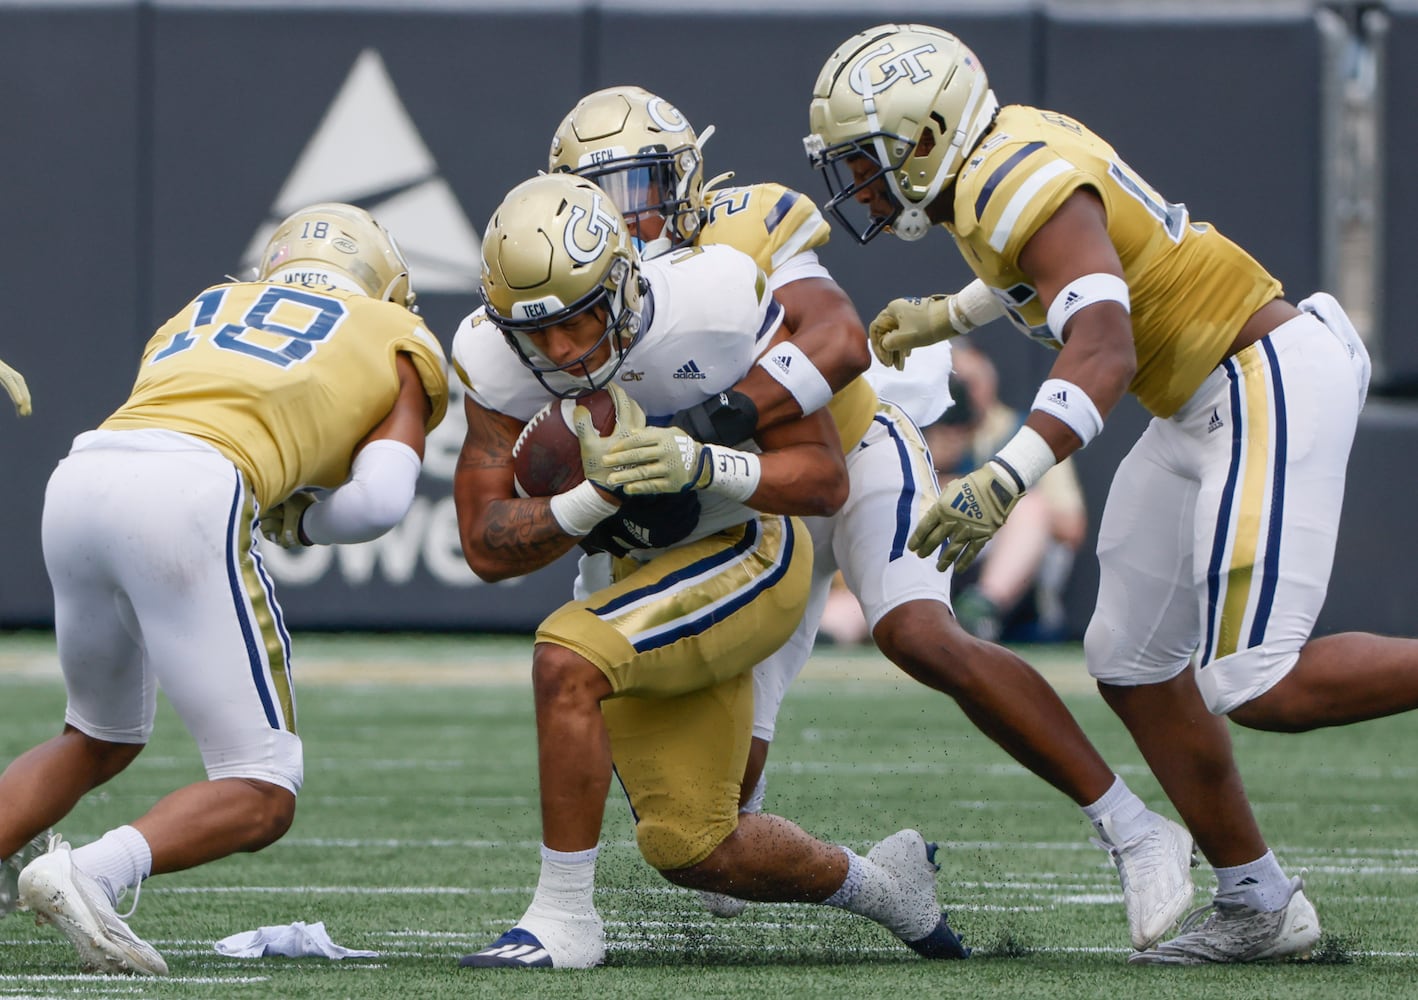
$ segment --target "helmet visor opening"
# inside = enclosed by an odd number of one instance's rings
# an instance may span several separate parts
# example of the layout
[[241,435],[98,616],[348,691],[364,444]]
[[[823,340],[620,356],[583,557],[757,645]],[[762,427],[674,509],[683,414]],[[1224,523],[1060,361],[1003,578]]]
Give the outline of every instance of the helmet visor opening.
[[[876,132],[827,147],[814,135],[805,140],[811,165],[823,174],[829,193],[825,208],[860,244],[865,244],[890,227],[900,215],[903,207],[891,184],[891,176],[903,167],[912,150],[910,143],[899,136],[883,132]],[[905,145],[906,151],[893,161],[883,156],[886,142]]]

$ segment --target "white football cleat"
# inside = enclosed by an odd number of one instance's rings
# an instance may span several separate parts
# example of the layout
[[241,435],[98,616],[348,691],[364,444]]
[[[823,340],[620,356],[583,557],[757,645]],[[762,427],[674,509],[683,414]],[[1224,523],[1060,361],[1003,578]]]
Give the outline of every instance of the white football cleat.
[[528,968],[589,969],[604,962],[605,950],[604,925],[598,913],[572,915],[563,911],[554,912],[534,902],[517,924],[484,949],[462,957],[458,966],[465,968]]
[[696,895],[706,911],[716,918],[729,919],[738,917],[746,910],[748,902],[733,896],[721,893],[701,890],[696,890]]
[[1122,889],[1132,945],[1139,951],[1152,948],[1191,906],[1195,890],[1190,870],[1195,864],[1193,837],[1186,828],[1161,815],[1149,812],[1151,824],[1145,832],[1121,844],[1114,834],[1111,819],[1105,815],[1101,822],[1105,839],[1093,841],[1108,851],[1117,868]]
[[927,958],[946,959],[966,958],[971,953],[947,922],[947,916],[939,907],[936,892],[936,876],[940,866],[935,862],[936,844],[926,842],[919,832],[907,828],[877,843],[865,857],[886,872],[892,881],[895,891],[890,902],[891,914],[879,921],[916,952]]
[[20,874],[18,884],[21,903],[34,912],[37,924],[53,923],[72,943],[85,967],[93,971],[161,976],[168,974],[168,967],[162,956],[150,945],[135,935],[116,911],[103,888],[92,878],[73,864],[70,845],[57,836],[51,838],[48,852],[29,864]]
[[1129,964],[1197,965],[1216,963],[1242,963],[1284,958],[1309,958],[1322,933],[1315,910],[1304,894],[1302,878],[1291,879],[1291,895],[1285,906],[1274,912],[1261,911],[1243,903],[1230,903],[1216,899],[1188,915],[1176,937],[1149,951],[1137,952],[1129,957]]
[[33,860],[46,852],[49,840],[52,835],[52,830],[38,835],[22,847],[12,856],[0,862],[0,918],[21,909],[18,890],[18,878],[21,871]]

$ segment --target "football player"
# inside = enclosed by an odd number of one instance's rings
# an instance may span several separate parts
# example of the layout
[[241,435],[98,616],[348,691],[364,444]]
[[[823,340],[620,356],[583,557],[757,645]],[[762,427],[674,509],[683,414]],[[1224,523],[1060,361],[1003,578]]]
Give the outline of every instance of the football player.
[[22,417],[27,416],[31,413],[31,399],[28,387],[22,374],[0,360],[0,384],[12,400],[18,415]]
[[[474,571],[489,581],[522,575],[566,553],[637,497],[692,497],[678,530],[654,544],[597,554],[582,571],[582,595],[553,612],[538,628],[532,660],[543,832],[541,876],[533,900],[514,928],[460,963],[466,967],[590,968],[604,959],[604,930],[593,900],[595,857],[613,767],[629,798],[642,857],[675,884],[762,900],[827,903],[874,919],[926,958],[964,958],[967,954],[936,902],[934,848],[912,829],[885,838],[865,857],[817,840],[784,818],[738,812],[739,792],[753,730],[752,666],[788,638],[806,603],[812,553],[797,514],[830,514],[847,496],[846,476],[836,430],[824,413],[784,421],[737,447],[700,444],[662,418],[724,392],[771,346],[781,327],[781,311],[753,260],[726,247],[688,248],[641,264],[618,208],[597,185],[576,176],[550,173],[513,188],[492,217],[483,243],[482,311],[467,318],[454,336],[454,367],[466,384],[467,436],[455,477],[455,499],[465,555]],[[585,480],[555,497],[520,498],[514,489],[511,447],[528,420],[552,397],[573,397],[607,387],[615,401],[616,428],[603,438],[583,405],[575,413]]]
[[[549,167],[597,179],[619,195],[629,223],[653,252],[671,247],[728,245],[753,257],[768,275],[769,285],[784,306],[792,336],[769,352],[726,392],[677,411],[672,421],[702,442],[731,445],[790,416],[826,412],[834,418],[845,453],[850,482],[848,502],[833,516],[809,519],[815,554],[809,609],[791,640],[755,670],[755,741],[744,787],[744,810],[762,808],[762,768],[781,700],[810,653],[834,575],[839,570],[862,607],[878,648],[909,676],[954,698],[972,722],[1020,762],[1080,805],[1118,865],[1132,942],[1140,949],[1158,941],[1192,901],[1191,839],[1179,825],[1149,810],[1100,757],[1050,686],[1024,661],[1001,646],[978,640],[961,627],[950,610],[950,579],[905,553],[911,520],[937,498],[936,478],[917,424],[939,417],[950,357],[929,359],[909,373],[935,380],[935,393],[914,393],[901,383],[885,386],[880,400],[867,378],[859,377],[866,338],[854,307],[814,253],[831,231],[810,198],[773,183],[717,189],[703,181],[702,141],[675,107],[638,87],[618,87],[588,95],[566,117],[553,140]],[[706,899],[711,911],[730,916],[742,907],[732,901]]]
[[1300,879],[1287,877],[1257,828],[1233,758],[1225,719],[1262,730],[1299,731],[1391,714],[1418,706],[1418,641],[1353,633],[1310,640],[1331,571],[1346,462],[1370,375],[1366,351],[1336,300],[1323,293],[1290,305],[1278,281],[1236,244],[1161,196],[1101,138],[1065,114],[1022,105],[999,107],[978,58],[953,35],[933,27],[887,24],[859,33],[833,52],[814,86],[806,151],[828,180],[831,213],[863,244],[884,230],[912,242],[938,224],[947,230],[978,279],[958,295],[892,300],[872,324],[872,344],[882,359],[899,363],[914,347],[952,336],[998,315],[1060,353],[1022,428],[989,463],[948,485],[907,543],[944,569],[976,552],[1003,523],[1016,499],[1058,461],[1092,441],[1123,394],[1131,391],[1154,417],[1114,475],[1099,534],[1100,590],[1084,645],[1088,667],[1217,872],[1216,897],[1174,939],[1130,957],[1140,963],[1238,962],[1309,953],[1321,931]]
[[255,280],[209,287],[156,332],[144,349],[132,395],[99,428],[79,435],[49,480],[42,526],[43,549],[55,596],[55,628],[68,699],[62,733],[18,757],[0,776],[0,856],[10,855],[136,759],[150,736],[160,687],[199,746],[208,779],[171,792],[142,816],[75,850],[58,838],[18,875],[19,901],[69,937],[86,968],[162,976],[168,964],[119,917],[117,899],[151,875],[182,870],[240,851],[256,851],[280,839],[292,822],[304,771],[290,664],[290,639],[256,543],[258,529],[285,546],[368,541],[397,524],[412,501],[427,432],[440,421],[448,403],[444,353],[414,311],[407,266],[391,236],[362,209],[334,203],[315,205],[283,221],[264,250]]

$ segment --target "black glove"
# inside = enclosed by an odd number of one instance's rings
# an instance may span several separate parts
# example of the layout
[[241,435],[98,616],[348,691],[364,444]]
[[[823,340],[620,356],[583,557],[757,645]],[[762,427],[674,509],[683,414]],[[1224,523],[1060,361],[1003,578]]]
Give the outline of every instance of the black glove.
[[728,390],[695,405],[679,411],[671,419],[671,424],[687,433],[701,443],[736,447],[753,437],[760,416],[756,405],[746,394],[733,390]]
[[588,552],[606,551],[620,558],[633,549],[661,548],[673,545],[687,537],[698,524],[700,509],[699,495],[695,490],[683,493],[647,495],[627,497],[617,511],[599,523],[580,543]]

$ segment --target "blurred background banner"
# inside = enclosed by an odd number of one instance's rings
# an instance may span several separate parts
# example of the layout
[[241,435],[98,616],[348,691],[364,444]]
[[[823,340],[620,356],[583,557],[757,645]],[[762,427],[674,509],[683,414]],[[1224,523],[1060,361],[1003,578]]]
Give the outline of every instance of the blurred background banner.
[[[982,58],[1001,101],[1059,108],[1093,126],[1165,195],[1238,240],[1282,279],[1293,302],[1320,288],[1339,291],[1375,350],[1380,391],[1364,415],[1350,470],[1356,488],[1380,481],[1392,496],[1361,523],[1346,523],[1321,629],[1411,630],[1404,587],[1413,538],[1401,515],[1418,475],[1392,460],[1418,446],[1418,415],[1402,393],[1418,389],[1418,339],[1383,319],[1399,320],[1395,276],[1418,254],[1396,219],[1418,218],[1418,141],[1407,120],[1418,86],[1418,4],[1022,2],[895,4],[744,2],[299,2],[0,3],[0,183],[7,225],[0,252],[8,303],[0,356],[29,378],[36,414],[22,423],[0,413],[0,627],[49,626],[53,610],[39,543],[44,484],[74,435],[97,424],[127,396],[145,339],[202,288],[245,270],[273,224],[313,200],[349,200],[373,211],[407,250],[424,317],[447,348],[459,320],[475,306],[481,231],[506,190],[545,166],[550,135],[578,98],[597,87],[636,82],[674,102],[699,130],[718,126],[706,150],[708,177],[732,169],[740,182],[775,180],[822,200],[824,188],[801,152],[810,88],[825,57],[848,35],[883,20],[929,21],[960,34]],[[298,627],[529,629],[570,593],[571,559],[521,580],[490,586],[472,576],[461,555],[450,493],[463,427],[460,398],[432,439],[416,505],[400,528],[371,544],[268,554],[289,620]],[[932,253],[884,237],[867,252],[836,232],[822,258],[868,319],[892,296],[952,290],[970,277],[945,233],[931,234]],[[1070,632],[1082,634],[1097,586],[1092,540],[1112,470],[1146,421],[1129,399],[1077,462],[1091,524],[1066,597]],[[1000,323],[974,338],[999,369],[999,396],[1026,407],[1053,358]]]

